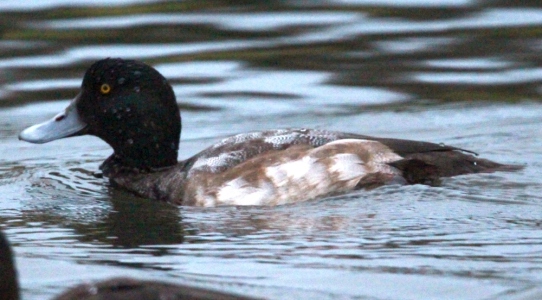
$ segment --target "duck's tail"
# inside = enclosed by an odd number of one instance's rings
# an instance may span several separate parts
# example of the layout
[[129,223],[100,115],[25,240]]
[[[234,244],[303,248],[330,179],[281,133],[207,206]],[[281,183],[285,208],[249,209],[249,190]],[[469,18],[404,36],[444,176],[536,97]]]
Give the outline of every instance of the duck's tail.
[[433,151],[435,152],[417,153],[409,154],[402,159],[388,164],[400,170],[403,174],[404,179],[410,184],[425,184],[434,185],[438,184],[441,177],[449,177],[466,174],[479,173],[490,173],[498,171],[515,171],[523,169],[525,166],[502,164],[489,160],[475,157],[475,156],[457,151]]

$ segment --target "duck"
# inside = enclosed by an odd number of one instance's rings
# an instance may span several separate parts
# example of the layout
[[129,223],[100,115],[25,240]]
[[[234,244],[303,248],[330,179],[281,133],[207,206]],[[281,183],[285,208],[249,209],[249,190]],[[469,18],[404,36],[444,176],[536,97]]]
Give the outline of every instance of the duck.
[[280,129],[242,133],[225,138],[184,161],[178,161],[178,156],[181,128],[181,117],[174,92],[168,80],[153,67],[140,61],[108,58],[93,62],[84,75],[80,91],[65,109],[51,119],[23,130],[19,135],[20,140],[37,144],[83,135],[94,135],[111,146],[113,154],[100,165],[101,175],[107,177],[112,187],[126,190],[141,197],[183,205],[210,207],[220,205],[279,205],[343,194],[362,189],[370,189],[391,184],[417,184],[438,185],[441,178],[467,174],[519,170],[522,166],[499,163],[478,157],[475,152],[447,145],[428,142],[378,137],[319,129],[300,128]]
[[[118,277],[100,281],[84,283],[68,289],[52,299],[57,300],[96,300],[100,299],[107,300],[150,300],[173,299],[200,300],[212,300],[216,299],[229,300],[243,300],[258,299],[254,298],[186,285],[180,285],[157,281],[145,280],[141,280],[128,277]],[[11,247],[4,233],[0,230],[0,299],[7,300],[20,300],[20,289]]]

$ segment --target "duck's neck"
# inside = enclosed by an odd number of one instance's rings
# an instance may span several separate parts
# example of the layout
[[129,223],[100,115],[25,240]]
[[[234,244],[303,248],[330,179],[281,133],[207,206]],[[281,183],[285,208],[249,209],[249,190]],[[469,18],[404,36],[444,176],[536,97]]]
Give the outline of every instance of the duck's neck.
[[163,145],[152,147],[144,147],[136,145],[132,148],[128,149],[123,149],[123,151],[116,151],[107,159],[103,162],[100,168],[105,176],[112,177],[119,174],[134,173],[153,173],[177,165],[177,146],[171,145],[168,147],[162,148]]

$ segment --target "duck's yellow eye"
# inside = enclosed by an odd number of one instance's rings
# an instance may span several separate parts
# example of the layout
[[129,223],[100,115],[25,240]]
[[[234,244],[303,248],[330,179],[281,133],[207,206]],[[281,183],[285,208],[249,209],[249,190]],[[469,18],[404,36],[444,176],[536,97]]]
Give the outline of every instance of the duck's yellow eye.
[[109,84],[105,83],[100,86],[100,92],[105,95],[109,93],[111,90],[111,88]]

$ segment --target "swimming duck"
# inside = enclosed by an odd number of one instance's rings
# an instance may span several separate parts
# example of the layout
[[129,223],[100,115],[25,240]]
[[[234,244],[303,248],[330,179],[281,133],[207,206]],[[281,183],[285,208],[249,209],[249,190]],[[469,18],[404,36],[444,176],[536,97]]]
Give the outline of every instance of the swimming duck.
[[[231,300],[243,300],[256,299],[247,297],[194,287],[178,285],[155,281],[146,281],[123,277],[121,278],[115,278],[98,282],[82,284],[74,287],[54,298],[56,300],[93,300],[103,299],[132,300],[143,299],[147,300],[174,299],[199,300],[212,300],[216,299]],[[10,245],[4,234],[0,230],[0,299],[7,300],[16,300],[20,299],[20,293],[17,276],[12,253]]]
[[100,166],[104,176],[108,177],[112,185],[123,188],[143,197],[184,205],[208,206],[223,205],[275,205],[308,200],[391,183],[408,184],[435,184],[440,178],[472,173],[514,170],[520,167],[506,165],[475,157],[471,151],[435,143],[374,137],[350,133],[300,128],[245,133],[226,138],[184,161],[177,162],[181,125],[181,117],[171,85],[156,69],[139,61],[118,59],[105,59],[94,62],[85,73],[80,91],[66,109],[48,121],[29,127],[20,133],[19,139],[33,143],[45,143],[58,139],[88,134],[99,137],[111,146],[115,152]]

